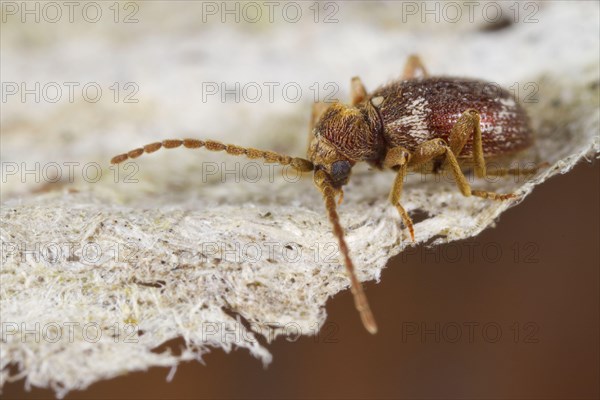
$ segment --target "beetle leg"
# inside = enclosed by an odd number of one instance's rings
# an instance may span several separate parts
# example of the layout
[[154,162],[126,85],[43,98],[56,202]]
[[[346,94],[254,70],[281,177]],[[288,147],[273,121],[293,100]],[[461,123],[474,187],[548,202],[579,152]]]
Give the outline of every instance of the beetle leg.
[[329,103],[321,102],[315,102],[317,103],[313,103],[312,107],[311,118],[309,124],[309,133],[313,134],[312,133],[312,132],[317,122],[322,115],[325,111],[330,105]]
[[351,105],[356,105],[366,99],[368,95],[364,85],[359,77],[352,77],[351,84]]
[[428,77],[429,75],[426,69],[419,56],[415,54],[411,54],[408,58],[405,64],[404,69],[402,76],[402,80],[414,79],[416,74],[414,73],[418,70],[420,70],[423,77]]
[[321,102],[313,103],[312,108],[311,116],[309,124],[308,137],[307,144],[310,148],[310,144],[314,136],[314,129],[317,122],[321,116],[329,106],[329,103]]
[[480,115],[478,111],[474,109],[468,109],[462,114],[454,125],[449,136],[448,142],[451,149],[455,156],[459,156],[469,138],[473,136],[473,159],[475,166],[475,173],[477,177],[482,177],[486,176],[486,163],[483,155],[482,136],[480,121]]
[[488,169],[486,172],[486,176],[492,176],[503,177],[508,175],[513,176],[521,177],[522,176],[528,176],[532,175],[536,173],[541,169],[549,166],[550,165],[547,161],[539,164],[532,167],[522,168],[518,167],[514,168],[500,168]]
[[418,146],[412,154],[409,163],[409,167],[417,167],[438,157],[444,155],[449,165],[455,180],[462,194],[467,197],[474,196],[496,200],[503,200],[515,197],[515,194],[500,194],[492,192],[480,191],[472,190],[465,177],[458,162],[454,153],[450,147],[443,139],[439,138],[427,141]]
[[388,150],[383,163],[384,167],[389,168],[397,169],[397,174],[389,196],[390,201],[396,208],[405,225],[408,229],[413,242],[415,241],[413,224],[412,220],[400,202],[404,179],[406,175],[410,153],[405,148],[398,146]]

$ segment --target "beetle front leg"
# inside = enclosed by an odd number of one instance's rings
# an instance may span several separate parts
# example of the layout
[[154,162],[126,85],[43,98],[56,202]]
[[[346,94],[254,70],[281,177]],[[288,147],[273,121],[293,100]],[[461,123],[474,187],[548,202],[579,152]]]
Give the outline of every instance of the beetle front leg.
[[472,195],[474,196],[496,200],[505,200],[516,196],[513,194],[500,194],[492,192],[472,190],[465,177],[458,162],[454,153],[448,144],[442,139],[439,138],[427,141],[418,146],[412,154],[409,163],[409,167],[417,167],[443,155],[449,165],[454,177],[455,181],[461,192],[464,196],[468,197]]
[[323,102],[315,102],[317,103],[313,103],[312,108],[311,116],[309,124],[309,133],[313,134],[312,133],[312,132],[317,122],[322,115],[325,111],[331,104]]
[[486,176],[486,164],[483,154],[482,135],[480,121],[480,113],[474,109],[468,109],[462,114],[454,125],[448,139],[449,145],[454,155],[458,157],[470,137],[473,137],[473,159],[475,166],[475,172],[476,176],[481,178]]
[[419,56],[415,54],[410,55],[405,64],[404,69],[402,76],[402,80],[412,79],[416,77],[415,71],[420,70],[423,77],[428,77],[429,75],[426,69]]
[[413,242],[415,241],[413,224],[412,220],[400,202],[404,179],[406,175],[410,156],[410,153],[404,147],[399,146],[389,149],[387,152],[383,164],[385,168],[397,169],[397,174],[389,196],[390,201],[396,208],[405,225],[408,229]]
[[311,118],[310,116],[308,135],[307,146],[309,146],[314,136],[314,132],[313,131],[317,122],[321,116],[330,105],[329,103],[321,102],[313,103],[312,107]]
[[355,106],[366,99],[368,95],[366,89],[364,85],[359,77],[353,77],[351,81],[351,93],[350,91],[351,99],[351,105]]

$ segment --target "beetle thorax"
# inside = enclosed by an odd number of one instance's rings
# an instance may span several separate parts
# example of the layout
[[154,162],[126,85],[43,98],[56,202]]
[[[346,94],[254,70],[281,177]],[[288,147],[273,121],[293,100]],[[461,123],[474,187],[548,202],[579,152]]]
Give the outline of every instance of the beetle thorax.
[[[315,126],[309,147],[307,156],[315,165],[318,169],[322,169],[332,175],[333,171],[333,165],[336,164],[341,178],[344,172],[357,162],[362,161],[372,162],[380,157],[384,145],[380,130],[381,124],[379,116],[375,109],[368,101],[356,107],[339,103],[332,104],[322,115]],[[346,164],[338,163],[343,160]]]

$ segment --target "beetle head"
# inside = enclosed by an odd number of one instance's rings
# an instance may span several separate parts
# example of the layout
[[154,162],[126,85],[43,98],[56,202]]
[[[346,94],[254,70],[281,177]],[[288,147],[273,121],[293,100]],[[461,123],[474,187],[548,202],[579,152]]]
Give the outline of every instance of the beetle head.
[[336,189],[348,183],[352,167],[354,162],[345,157],[325,140],[320,140],[312,139],[309,151],[309,159],[313,162],[315,171],[324,171],[329,177],[332,184]]
[[323,170],[329,174],[333,185],[338,188],[347,183],[352,166],[359,161],[372,162],[379,159],[384,148],[384,144],[380,135],[381,123],[377,112],[370,102],[356,106],[346,105],[339,103],[334,103],[325,110],[317,122],[312,133],[307,156],[314,164],[316,170]]
[[313,131],[308,151],[308,157],[315,166],[315,170],[324,170],[330,177],[333,185],[338,188],[346,184],[350,175],[351,169],[357,161],[364,160],[371,149],[365,146],[369,146],[369,138],[373,136],[367,115],[359,108],[339,103],[335,103],[325,110],[317,122]]

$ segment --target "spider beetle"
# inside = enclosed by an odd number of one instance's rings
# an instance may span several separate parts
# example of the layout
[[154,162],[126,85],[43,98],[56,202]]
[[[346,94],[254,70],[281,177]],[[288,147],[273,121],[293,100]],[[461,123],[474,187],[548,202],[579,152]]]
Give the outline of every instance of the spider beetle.
[[[290,166],[302,172],[313,172],[314,183],[320,191],[350,279],[355,305],[366,329],[373,334],[377,332],[377,326],[360,282],[356,277],[336,208],[343,198],[343,186],[348,182],[352,167],[358,162],[365,162],[378,169],[389,168],[397,172],[390,194],[390,201],[395,207],[414,241],[414,232],[412,220],[400,203],[403,181],[408,171],[420,171],[424,173],[437,173],[443,170],[449,170],[462,194],[495,200],[504,200],[515,196],[471,189],[463,173],[462,168],[474,168],[476,177],[515,174],[515,169],[503,169],[490,172],[486,171],[486,160],[506,158],[533,145],[533,137],[527,114],[508,91],[501,89],[490,91],[491,83],[479,80],[451,77],[430,77],[418,56],[412,54],[405,64],[402,79],[389,83],[368,94],[360,79],[355,76],[351,82],[351,104],[314,103],[309,132],[309,144],[306,159],[209,140],[187,139],[156,142],[114,157],[110,162],[116,164],[162,148],[168,149],[183,146],[192,149],[203,147],[210,151],[224,151],[229,154]],[[540,166],[516,172],[530,174],[537,171]]]

